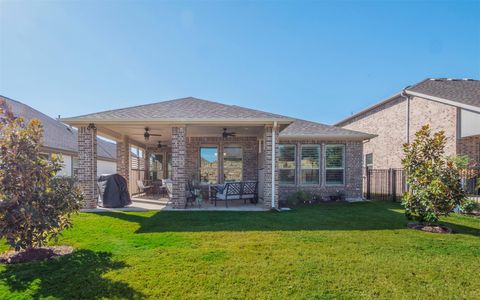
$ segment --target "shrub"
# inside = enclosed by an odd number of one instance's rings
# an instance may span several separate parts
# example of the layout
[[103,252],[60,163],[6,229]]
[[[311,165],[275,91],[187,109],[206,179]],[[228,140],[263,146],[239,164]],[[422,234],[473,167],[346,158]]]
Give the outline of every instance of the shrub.
[[310,193],[301,190],[292,193],[287,196],[287,204],[294,206],[313,203],[315,199],[314,200],[315,196]]
[[17,250],[44,246],[50,239],[57,239],[59,233],[72,225],[70,220],[71,214],[78,211],[82,197],[80,191],[75,187],[71,179],[55,178],[56,173],[61,169],[62,162],[60,157],[53,155],[49,160],[41,155],[41,142],[43,135],[43,131],[40,121],[34,119],[26,125],[22,118],[15,118],[3,101],[0,105],[0,238],[5,238],[10,245]]
[[415,135],[414,141],[410,144],[404,144],[404,157],[401,162],[406,171],[406,180],[410,190],[404,194],[403,201],[407,218],[412,219],[416,219],[422,222],[433,223],[438,222],[439,216],[443,215],[447,215],[457,206],[462,204],[465,198],[465,193],[461,186],[459,169],[456,163],[451,160],[444,158],[444,150],[446,139],[443,130],[432,135],[428,125],[424,125]]
[[464,202],[460,207],[460,211],[463,213],[467,213],[467,214],[471,213],[475,210],[479,208],[479,204],[476,201],[469,199],[465,201]]

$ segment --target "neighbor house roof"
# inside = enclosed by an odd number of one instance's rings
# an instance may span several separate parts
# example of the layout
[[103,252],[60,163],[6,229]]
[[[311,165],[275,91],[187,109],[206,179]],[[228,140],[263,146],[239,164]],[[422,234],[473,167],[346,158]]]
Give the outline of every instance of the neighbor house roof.
[[376,135],[369,134],[365,133],[346,129],[339,127],[304,120],[296,119],[293,123],[285,128],[279,135],[280,138],[288,139],[289,138],[313,138],[336,139],[362,139],[360,140],[370,139],[376,137]]
[[89,122],[96,123],[127,122],[129,121],[134,122],[138,121],[143,122],[192,123],[221,121],[236,121],[240,122],[247,121],[276,121],[288,124],[294,121],[290,118],[275,114],[252,109],[205,100],[191,97],[183,98],[130,107],[100,112],[69,118],[61,119],[71,125],[84,124]]
[[[13,114],[18,117],[22,117],[25,121],[29,121],[32,119],[38,119],[41,121],[44,131],[44,147],[53,151],[74,153],[78,153],[78,143],[77,130],[66,125],[38,111],[27,105],[15,100],[2,96],[0,96],[12,110]],[[97,151],[99,159],[116,160],[116,144],[103,140],[99,138],[97,141]]]
[[182,123],[191,123],[195,124],[216,122],[223,124],[222,122],[241,122],[256,121],[267,122],[276,121],[280,124],[289,125],[280,132],[280,138],[311,138],[354,139],[361,140],[373,138],[374,135],[348,130],[341,128],[313,122],[301,120],[277,114],[242,107],[234,105],[229,105],[202,99],[190,97],[113,110],[89,114],[71,118],[61,119],[72,126],[91,123],[103,124],[120,122],[124,124],[129,121],[145,124],[148,122],[164,122],[169,124]]
[[408,86],[402,91],[371,106],[340,121],[335,124],[337,126],[342,126],[348,123],[352,120],[365,114],[385,104],[398,99],[403,95],[417,96],[423,98],[474,111],[480,112],[480,81],[471,79],[457,79],[435,78],[428,78],[412,86]]

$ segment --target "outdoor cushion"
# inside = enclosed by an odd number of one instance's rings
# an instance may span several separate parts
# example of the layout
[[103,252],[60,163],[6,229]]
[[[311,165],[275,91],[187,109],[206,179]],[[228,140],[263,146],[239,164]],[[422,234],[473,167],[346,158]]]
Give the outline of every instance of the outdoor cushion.
[[227,200],[225,199],[232,200],[236,200],[240,199],[240,195],[228,195],[228,199],[225,194],[217,193],[217,196],[216,194],[217,199],[222,200]]

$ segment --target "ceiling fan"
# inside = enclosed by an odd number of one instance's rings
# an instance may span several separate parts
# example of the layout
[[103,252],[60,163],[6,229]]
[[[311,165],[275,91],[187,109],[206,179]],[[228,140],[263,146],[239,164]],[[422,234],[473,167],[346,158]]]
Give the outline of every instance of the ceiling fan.
[[151,135],[152,136],[163,136],[160,134],[154,134],[149,132],[150,129],[147,127],[145,127],[144,131],[145,129],[145,131],[143,135],[145,139],[145,141],[148,141]]
[[223,139],[227,139],[229,137],[235,137],[236,135],[236,133],[234,132],[229,132],[228,133],[227,128],[223,128],[223,132],[222,135]]

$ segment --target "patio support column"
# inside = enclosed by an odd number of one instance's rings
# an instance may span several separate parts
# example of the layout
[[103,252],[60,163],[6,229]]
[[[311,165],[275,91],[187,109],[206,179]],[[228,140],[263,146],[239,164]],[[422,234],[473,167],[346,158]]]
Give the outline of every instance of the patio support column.
[[172,200],[173,206],[176,208],[185,208],[186,198],[186,181],[187,181],[185,168],[186,164],[186,127],[172,127],[172,179],[173,183]]
[[[265,207],[269,209],[274,208],[278,208],[278,132],[279,134],[278,128],[270,125],[265,126],[265,134],[264,138],[265,144],[265,149],[264,156],[265,154],[264,165],[264,186],[263,195],[264,203]],[[276,170],[272,177],[273,168]],[[273,199],[273,206],[272,203],[272,197]]]
[[128,140],[125,136],[122,140],[118,141],[117,142],[116,146],[117,156],[117,173],[123,177],[124,177],[127,182],[127,185],[130,189],[130,182],[129,178],[130,172],[130,145]]
[[97,186],[97,130],[94,124],[78,128],[78,153],[79,157],[78,174],[78,185],[84,197],[83,208],[96,208],[98,199]]

